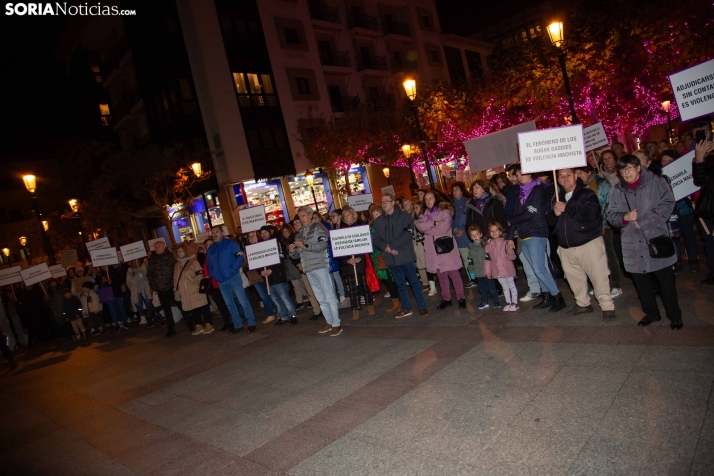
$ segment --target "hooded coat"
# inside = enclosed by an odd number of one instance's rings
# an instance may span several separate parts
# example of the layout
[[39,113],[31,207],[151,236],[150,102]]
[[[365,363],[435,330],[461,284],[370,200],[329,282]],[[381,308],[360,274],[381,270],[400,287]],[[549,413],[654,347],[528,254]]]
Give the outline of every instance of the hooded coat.
[[[638,185],[633,190],[623,179],[614,187],[610,197],[610,203],[606,213],[606,218],[612,227],[622,229],[621,236],[624,266],[628,272],[641,274],[653,272],[675,264],[677,260],[676,254],[668,258],[652,258],[649,253],[647,240],[663,235],[668,235],[667,223],[674,208],[675,204],[674,196],[670,187],[666,180],[641,167],[641,175]],[[637,210],[639,228],[632,222],[625,223],[624,215],[632,210]]]
[[[438,211],[432,216],[428,211],[421,215],[416,223],[417,229],[425,235],[424,245],[426,257],[426,267],[427,271],[432,273],[459,270],[463,265],[456,241],[453,236],[452,229],[452,212],[448,203],[443,202],[438,205]],[[454,247],[450,252],[442,254],[437,254],[434,245],[434,240],[444,236],[451,237],[454,241]]]
[[181,299],[181,309],[184,311],[189,311],[208,305],[207,295],[199,293],[199,288],[200,282],[203,277],[203,268],[198,262],[194,255],[193,257],[180,259],[175,263],[174,272],[174,278],[175,288],[178,292]]

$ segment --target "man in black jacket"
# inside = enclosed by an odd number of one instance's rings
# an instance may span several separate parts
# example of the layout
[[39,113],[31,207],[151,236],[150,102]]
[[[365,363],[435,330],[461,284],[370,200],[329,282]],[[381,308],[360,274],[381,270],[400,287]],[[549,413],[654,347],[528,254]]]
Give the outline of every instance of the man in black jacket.
[[695,136],[695,157],[693,163],[693,183],[702,188],[696,204],[695,212],[701,219],[709,230],[700,227],[703,236],[709,271],[707,277],[700,283],[706,285],[714,285],[714,154],[714,142],[712,142],[712,124],[710,118],[706,117],[692,124],[692,131]]
[[171,307],[173,302],[174,288],[173,276],[176,260],[171,252],[166,249],[166,244],[162,241],[157,241],[154,245],[154,252],[150,257],[148,261],[147,277],[152,291],[156,291],[160,301],[161,307],[164,311],[166,322],[168,326],[166,337],[170,337],[176,334],[174,321]]
[[602,309],[604,320],[613,320],[615,316],[614,303],[610,293],[609,278],[610,273],[607,262],[607,256],[602,231],[603,219],[598,196],[577,177],[573,169],[563,169],[558,171],[558,182],[566,192],[559,201],[555,201],[553,208],[548,214],[548,221],[554,227],[559,246],[558,251],[566,278],[575,296],[576,304],[571,313],[576,315],[594,312],[588,292],[588,277],[593,284],[594,293]]

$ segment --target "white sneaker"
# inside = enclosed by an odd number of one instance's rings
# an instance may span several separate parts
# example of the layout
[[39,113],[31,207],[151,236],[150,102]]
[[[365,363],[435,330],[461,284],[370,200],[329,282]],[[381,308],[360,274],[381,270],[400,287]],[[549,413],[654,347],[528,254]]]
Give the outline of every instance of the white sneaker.
[[140,325],[144,325],[148,322],[147,321],[145,316],[141,316],[141,319],[139,323]]
[[512,310],[512,305],[508,304],[507,305],[503,307],[503,312],[508,312]]
[[384,296],[384,298],[390,298],[391,296],[389,292],[387,292]]
[[612,298],[616,298],[622,295],[623,293],[621,288],[612,288],[610,292],[610,294]]
[[341,304],[345,302],[347,298],[345,296],[341,296],[339,302]]
[[540,294],[534,295],[532,294],[534,293],[528,293],[518,300],[521,302],[529,302],[538,298],[539,296],[540,298]]

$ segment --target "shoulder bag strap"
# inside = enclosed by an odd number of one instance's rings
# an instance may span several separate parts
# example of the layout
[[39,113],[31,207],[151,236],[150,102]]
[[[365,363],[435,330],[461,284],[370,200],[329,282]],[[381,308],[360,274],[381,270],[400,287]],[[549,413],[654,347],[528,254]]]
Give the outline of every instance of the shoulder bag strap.
[[181,271],[177,280],[175,289],[177,289],[179,283],[182,276],[183,272],[189,263],[190,262],[190,258],[184,265]]
[[[643,231],[636,220],[634,222],[635,226],[639,229],[648,246],[650,245],[650,243]],[[623,192],[624,197],[625,197],[629,212],[632,212],[626,192]]]

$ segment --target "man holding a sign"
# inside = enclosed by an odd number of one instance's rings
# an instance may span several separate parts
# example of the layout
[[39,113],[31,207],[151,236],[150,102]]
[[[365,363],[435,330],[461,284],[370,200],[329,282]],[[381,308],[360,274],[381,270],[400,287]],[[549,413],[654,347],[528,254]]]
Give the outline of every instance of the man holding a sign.
[[339,336],[342,331],[338,311],[338,303],[332,278],[329,271],[329,263],[327,251],[328,241],[328,232],[321,223],[312,221],[313,211],[310,206],[303,206],[298,209],[298,217],[303,227],[296,233],[295,242],[289,245],[290,255],[293,259],[301,259],[302,271],[306,274],[327,323],[318,332],[325,333],[329,332],[331,336]]

